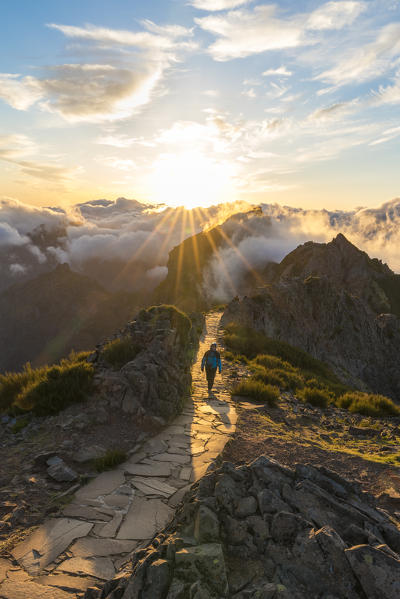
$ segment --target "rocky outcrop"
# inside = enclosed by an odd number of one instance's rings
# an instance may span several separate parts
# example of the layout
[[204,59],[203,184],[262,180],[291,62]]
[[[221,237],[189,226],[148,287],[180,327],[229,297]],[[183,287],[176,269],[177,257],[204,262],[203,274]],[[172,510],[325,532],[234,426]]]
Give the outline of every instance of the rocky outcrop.
[[115,336],[113,340],[130,340],[132,347],[136,349],[136,355],[119,367],[112,367],[106,360],[104,351],[107,344],[98,347],[91,359],[95,362],[95,390],[111,409],[121,410],[137,422],[145,420],[161,426],[180,412],[185,398],[190,394],[191,380],[190,370],[202,323],[195,320],[195,327],[189,317],[172,307],[160,306],[141,311],[136,318]]
[[400,342],[400,318],[394,313],[384,313],[380,310],[396,311],[400,298],[397,276],[377,260],[372,260],[347,241],[342,234],[329,244],[306,243],[290,254],[277,266],[267,268],[269,284],[252,296],[233,300],[228,306],[223,317],[223,324],[234,322],[253,328],[269,336],[301,348],[317,358],[330,364],[341,379],[355,386],[400,399],[400,386],[398,349]]
[[88,591],[85,599],[203,599],[232,598],[342,599],[396,599],[400,594],[400,530],[383,511],[375,508],[372,497],[361,491],[359,486],[324,468],[298,464],[295,469],[290,469],[262,455],[250,465],[237,467],[227,462],[202,478],[187,497],[172,525],[154,539],[148,547],[138,550],[133,554],[130,572],[123,572],[106,584],[102,591]]

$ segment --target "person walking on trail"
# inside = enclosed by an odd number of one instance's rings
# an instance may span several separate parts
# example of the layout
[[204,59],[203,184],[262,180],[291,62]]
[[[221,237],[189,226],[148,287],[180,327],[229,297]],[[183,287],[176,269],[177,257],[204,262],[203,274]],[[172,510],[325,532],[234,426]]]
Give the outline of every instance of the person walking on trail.
[[217,343],[212,343],[209,350],[205,352],[205,353],[202,359],[201,368],[202,373],[205,368],[208,385],[208,392],[210,393],[212,389],[217,369],[218,367],[219,373],[221,373],[222,367],[221,361],[220,354],[217,350]]

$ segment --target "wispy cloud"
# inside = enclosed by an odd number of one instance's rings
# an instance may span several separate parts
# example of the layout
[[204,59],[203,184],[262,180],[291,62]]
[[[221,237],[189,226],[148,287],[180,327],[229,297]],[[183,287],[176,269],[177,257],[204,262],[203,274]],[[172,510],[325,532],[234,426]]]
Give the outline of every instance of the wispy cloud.
[[306,24],[307,29],[316,30],[325,30],[340,29],[346,26],[351,25],[358,16],[367,9],[367,3],[362,1],[350,1],[341,0],[337,1],[332,1],[328,2],[312,12]]
[[288,77],[292,75],[293,73],[286,68],[285,66],[281,66],[281,67],[273,69],[269,69],[263,72],[262,75],[266,77],[271,76],[281,76]]
[[351,48],[344,53],[336,62],[334,66],[324,71],[315,78],[321,80],[327,82],[336,86],[340,86],[356,82],[371,80],[386,73],[395,65],[400,53],[400,23],[392,23],[383,27],[377,35],[375,40],[358,48]]
[[94,65],[91,61],[52,66],[47,68],[43,77],[23,77],[7,74],[0,75],[0,97],[17,109],[26,110],[38,102],[42,110],[55,113],[71,122],[97,122],[112,121],[128,117],[134,114],[151,101],[168,68],[179,58],[179,51],[196,48],[196,44],[191,40],[193,33],[191,29],[178,25],[159,26],[148,19],[141,23],[145,30],[135,32],[127,30],[113,29],[91,25],[80,27],[53,23],[48,26],[59,31],[69,38],[79,39],[88,44],[86,55],[90,56],[93,48],[90,44],[107,46],[111,49],[123,47],[131,48],[129,58],[116,53],[111,61]]
[[195,20],[200,27],[216,36],[216,41],[211,44],[207,51],[218,61],[224,61],[236,58],[241,58],[267,51],[292,48],[319,42],[311,34],[318,31],[341,29],[351,24],[366,8],[366,3],[358,1],[337,0],[328,2],[309,14],[301,13],[279,17],[277,5],[259,5],[251,9],[243,9],[235,10],[219,15],[209,15]]
[[236,8],[245,4],[249,4],[252,0],[192,0],[189,4],[196,8],[200,10],[209,11],[219,11]]

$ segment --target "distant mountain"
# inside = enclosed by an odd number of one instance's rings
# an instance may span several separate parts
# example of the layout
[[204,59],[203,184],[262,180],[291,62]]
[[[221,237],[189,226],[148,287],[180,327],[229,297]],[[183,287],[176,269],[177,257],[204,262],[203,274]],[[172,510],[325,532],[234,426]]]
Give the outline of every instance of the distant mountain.
[[263,274],[265,285],[260,287],[248,297],[238,298],[229,303],[223,318],[223,323],[236,322],[263,332],[270,337],[283,340],[308,352],[331,365],[339,376],[347,382],[386,394],[400,401],[400,275],[395,275],[385,264],[361,251],[340,234],[328,244],[308,242],[294,250],[278,264],[268,264]]
[[68,354],[72,349],[77,350],[91,349],[104,338],[126,323],[135,313],[139,307],[138,297],[127,293],[109,293],[91,278],[72,272],[68,265],[64,264],[56,267],[53,271],[42,274],[31,280],[16,284],[10,287],[0,295],[0,371],[19,369],[28,360],[34,365],[52,362]]

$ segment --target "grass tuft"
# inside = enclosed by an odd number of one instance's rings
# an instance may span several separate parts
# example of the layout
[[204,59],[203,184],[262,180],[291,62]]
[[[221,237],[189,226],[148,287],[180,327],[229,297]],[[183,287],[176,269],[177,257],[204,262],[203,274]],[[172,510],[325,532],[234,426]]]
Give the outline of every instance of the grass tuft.
[[266,384],[261,381],[250,378],[239,383],[233,388],[232,393],[234,395],[243,396],[262,402],[267,403],[272,406],[278,402],[280,396],[280,392],[278,387]]
[[104,346],[102,353],[103,358],[115,369],[119,369],[127,363],[131,361],[136,357],[140,350],[140,349],[128,335],[111,341]]
[[358,413],[367,416],[377,417],[396,416],[400,416],[400,408],[390,399],[382,395],[370,394],[356,391],[354,392],[349,392],[338,398],[335,402],[337,406],[348,410],[353,413]]
[[7,411],[14,413],[32,412],[37,415],[44,416],[57,413],[72,403],[76,403],[84,401],[89,393],[94,372],[93,366],[86,361],[87,353],[81,352],[78,354],[72,353],[69,357],[52,366],[45,366],[33,369],[29,363],[25,365],[22,371],[17,373],[6,373],[0,376],[0,411]]
[[93,461],[93,465],[97,472],[101,472],[112,469],[124,462],[127,458],[126,452],[122,450],[118,449],[109,450],[101,457],[97,458]]
[[326,408],[330,402],[332,398],[331,394],[325,389],[319,389],[315,387],[306,387],[300,391],[299,396],[302,400],[304,402],[310,403],[311,405],[322,408]]

